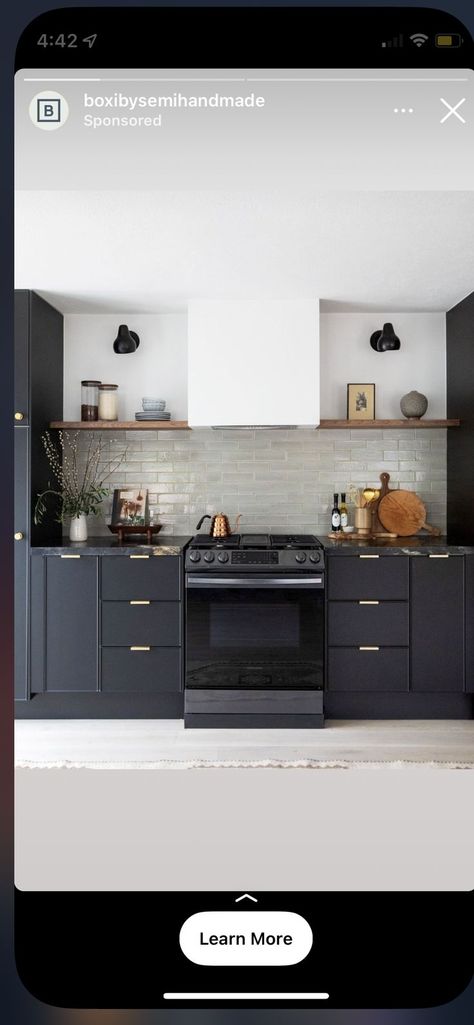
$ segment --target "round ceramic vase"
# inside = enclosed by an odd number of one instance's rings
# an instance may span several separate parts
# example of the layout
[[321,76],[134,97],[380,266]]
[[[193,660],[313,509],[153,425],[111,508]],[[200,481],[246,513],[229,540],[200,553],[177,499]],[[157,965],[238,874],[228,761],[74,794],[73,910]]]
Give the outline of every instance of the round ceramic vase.
[[400,401],[400,407],[404,416],[409,419],[419,419],[426,413],[428,406],[428,401],[425,395],[414,390],[401,397],[403,398]]

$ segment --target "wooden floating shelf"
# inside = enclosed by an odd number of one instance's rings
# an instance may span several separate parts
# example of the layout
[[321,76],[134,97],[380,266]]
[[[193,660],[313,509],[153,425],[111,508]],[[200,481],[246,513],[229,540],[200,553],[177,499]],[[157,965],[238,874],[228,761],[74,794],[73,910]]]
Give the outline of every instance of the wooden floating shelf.
[[460,426],[461,421],[458,419],[428,419],[412,420],[404,418],[391,420],[387,419],[375,420],[321,420],[318,429],[379,429],[384,428],[388,429],[393,428],[400,429],[426,429],[455,427]]
[[187,421],[165,421],[159,420],[155,421],[151,420],[143,421],[98,421],[87,422],[83,421],[75,422],[70,422],[54,421],[49,424],[50,429],[75,430],[138,430],[142,431],[157,430],[191,430]]

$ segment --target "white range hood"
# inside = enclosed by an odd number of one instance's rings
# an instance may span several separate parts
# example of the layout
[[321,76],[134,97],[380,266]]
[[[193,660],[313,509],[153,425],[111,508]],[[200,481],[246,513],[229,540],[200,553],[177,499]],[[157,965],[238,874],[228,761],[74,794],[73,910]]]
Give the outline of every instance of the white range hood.
[[190,427],[260,428],[316,427],[319,423],[319,302],[307,300],[227,300],[221,301],[195,300],[188,305],[188,419]]

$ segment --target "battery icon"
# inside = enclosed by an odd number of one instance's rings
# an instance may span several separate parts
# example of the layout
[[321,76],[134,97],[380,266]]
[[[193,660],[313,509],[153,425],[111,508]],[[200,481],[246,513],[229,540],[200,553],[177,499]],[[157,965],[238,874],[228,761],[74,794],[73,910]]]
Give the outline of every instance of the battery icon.
[[435,45],[438,47],[449,47],[453,48],[458,47],[462,44],[463,40],[459,34],[437,34],[435,38]]

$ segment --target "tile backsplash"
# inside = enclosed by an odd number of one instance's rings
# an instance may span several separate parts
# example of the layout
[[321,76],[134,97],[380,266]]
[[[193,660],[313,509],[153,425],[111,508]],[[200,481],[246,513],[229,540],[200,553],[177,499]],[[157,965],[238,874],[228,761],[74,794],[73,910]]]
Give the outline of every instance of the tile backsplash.
[[[201,514],[223,511],[228,515],[232,526],[238,513],[242,514],[241,531],[293,531],[323,534],[328,532],[333,492],[349,491],[350,481],[357,486],[378,484],[381,470],[389,472],[394,486],[416,491],[426,505],[428,522],[446,530],[446,429],[397,429],[238,431],[202,429],[187,432],[165,431],[107,431],[102,434],[103,456],[105,461],[127,449],[125,460],[108,482],[110,489],[133,485],[148,488],[150,505],[167,534],[193,534]],[[101,517],[90,517],[89,532],[95,535],[108,534],[112,496],[104,500]],[[89,435],[79,434],[80,451],[84,452]],[[348,520],[354,521],[351,506]]]

